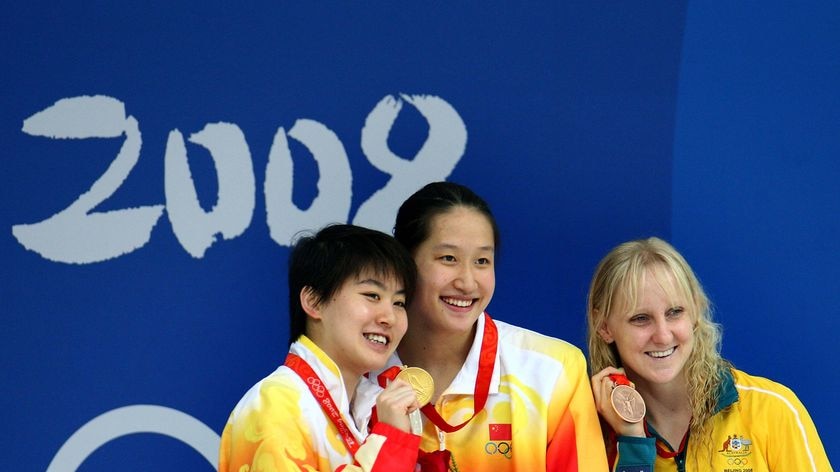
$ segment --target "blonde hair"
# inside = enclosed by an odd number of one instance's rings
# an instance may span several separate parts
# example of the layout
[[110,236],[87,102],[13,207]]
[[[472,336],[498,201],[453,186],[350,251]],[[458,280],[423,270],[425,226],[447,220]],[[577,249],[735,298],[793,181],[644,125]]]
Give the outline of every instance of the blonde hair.
[[674,280],[671,297],[677,296],[685,301],[688,306],[684,307],[694,323],[694,346],[684,368],[692,417],[689,426],[690,435],[695,438],[704,438],[708,419],[713,416],[717,408],[717,392],[724,378],[725,371],[732,366],[720,356],[721,327],[712,320],[710,303],[699,281],[686,261],[670,244],[656,237],[626,242],[612,249],[597,266],[589,290],[587,308],[589,361],[592,372],[598,372],[608,366],[621,366],[621,360],[614,345],[603,340],[597,330],[605,325],[608,317],[624,309],[632,309],[636,306],[640,287],[648,270],[653,269],[654,276],[667,291],[670,284],[662,284],[662,274],[671,274]]

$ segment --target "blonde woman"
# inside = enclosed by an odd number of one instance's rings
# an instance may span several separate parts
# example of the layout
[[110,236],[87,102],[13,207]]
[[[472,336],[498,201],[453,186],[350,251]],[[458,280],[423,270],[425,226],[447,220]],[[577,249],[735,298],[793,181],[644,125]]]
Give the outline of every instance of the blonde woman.
[[832,471],[815,427],[806,409],[790,389],[773,381],[742,372],[720,357],[720,329],[711,319],[709,301],[688,263],[671,245],[657,238],[622,243],[606,255],[597,267],[590,287],[588,303],[588,339],[593,391],[598,411],[605,423],[605,439],[611,470],[695,471],[699,470],[766,471]]

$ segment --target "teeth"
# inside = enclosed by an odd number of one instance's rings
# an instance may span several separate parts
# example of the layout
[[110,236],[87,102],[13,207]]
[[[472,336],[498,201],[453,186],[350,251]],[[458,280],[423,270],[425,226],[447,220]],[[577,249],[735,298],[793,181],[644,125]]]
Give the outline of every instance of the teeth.
[[471,305],[472,304],[472,300],[462,300],[451,298],[443,298],[443,301],[448,304],[454,305],[460,307],[467,307]]
[[673,347],[665,351],[650,351],[646,353],[649,355],[655,358],[661,358],[666,357],[670,355],[675,351],[675,347]]
[[364,334],[365,338],[373,342],[379,343],[382,344],[387,344],[387,339],[385,336],[377,334]]

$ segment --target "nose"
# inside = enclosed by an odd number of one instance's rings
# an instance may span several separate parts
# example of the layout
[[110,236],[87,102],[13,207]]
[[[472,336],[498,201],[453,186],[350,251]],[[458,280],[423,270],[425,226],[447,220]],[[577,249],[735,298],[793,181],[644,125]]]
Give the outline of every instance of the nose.
[[657,319],[654,328],[654,332],[652,336],[654,343],[662,345],[669,344],[673,338],[673,334],[666,320],[664,319]]
[[391,303],[382,303],[382,307],[379,311],[377,318],[377,321],[379,325],[387,327],[391,327],[395,323],[397,315],[396,314],[397,307]]
[[473,292],[477,287],[477,283],[475,275],[473,271],[476,270],[469,264],[463,264],[460,269],[454,281],[454,286],[459,290],[465,292]]

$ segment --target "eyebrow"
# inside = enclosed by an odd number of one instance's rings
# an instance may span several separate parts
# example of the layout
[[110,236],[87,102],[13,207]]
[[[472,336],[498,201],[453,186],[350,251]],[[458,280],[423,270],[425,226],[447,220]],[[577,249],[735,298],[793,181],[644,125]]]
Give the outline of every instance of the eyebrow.
[[[461,249],[461,247],[454,244],[448,243],[442,243],[433,247],[438,250],[443,249],[447,249],[452,250]],[[480,246],[478,249],[481,251],[486,251],[495,252],[494,246],[490,245],[485,246]]]

